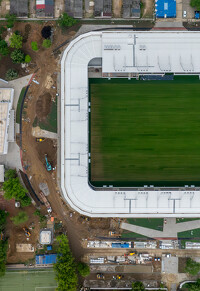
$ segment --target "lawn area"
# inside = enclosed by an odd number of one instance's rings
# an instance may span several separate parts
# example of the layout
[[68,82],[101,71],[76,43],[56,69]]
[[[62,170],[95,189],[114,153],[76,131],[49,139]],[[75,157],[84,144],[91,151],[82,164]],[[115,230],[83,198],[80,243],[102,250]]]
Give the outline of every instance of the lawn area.
[[200,228],[196,228],[198,229],[188,230],[190,231],[179,232],[178,234],[178,238],[188,239],[187,240],[187,241],[191,241],[191,239],[195,240],[196,241],[200,241]]
[[127,219],[127,221],[128,223],[143,227],[147,227],[148,228],[162,231],[163,229],[163,222],[164,222],[162,218],[137,218],[139,219],[129,218],[131,219]]
[[20,94],[18,101],[16,115],[16,123],[20,123],[20,110],[22,102],[26,88],[27,87],[23,87]]
[[90,180],[94,186],[101,186],[105,184],[117,186],[141,186],[145,185],[166,186],[183,186],[187,184],[199,185],[200,169],[200,113],[200,100],[199,96],[200,84],[199,78],[184,77],[180,77],[172,81],[144,81],[117,79],[106,80],[104,79],[90,79],[90,100],[91,104],[90,125],[90,150],[91,154],[90,175]]
[[0,291],[36,291],[52,291],[56,290],[57,283],[54,278],[55,278],[55,274],[52,268],[51,270],[47,269],[49,270],[33,271],[12,271],[6,272],[5,276],[0,278]]
[[37,117],[35,119],[33,123],[33,127],[39,126],[41,129],[56,133],[57,133],[57,97],[55,102],[52,102],[50,114],[49,112],[48,116],[47,116],[45,121],[39,121]]
[[186,222],[190,221],[199,220],[199,218],[176,218],[176,223]]

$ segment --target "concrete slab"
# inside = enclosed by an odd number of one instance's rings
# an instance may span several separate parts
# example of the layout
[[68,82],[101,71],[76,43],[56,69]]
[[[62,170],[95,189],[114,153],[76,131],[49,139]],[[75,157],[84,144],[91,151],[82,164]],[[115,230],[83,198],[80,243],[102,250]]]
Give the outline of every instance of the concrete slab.
[[163,257],[162,260],[162,271],[163,273],[176,274],[178,273],[178,257]]

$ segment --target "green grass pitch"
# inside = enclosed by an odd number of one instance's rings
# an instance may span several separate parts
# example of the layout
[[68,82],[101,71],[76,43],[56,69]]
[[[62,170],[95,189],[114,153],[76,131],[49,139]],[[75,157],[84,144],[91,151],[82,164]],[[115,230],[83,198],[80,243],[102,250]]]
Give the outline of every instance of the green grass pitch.
[[173,81],[144,81],[116,79],[109,80],[99,79],[90,79],[90,100],[91,104],[90,123],[90,150],[91,154],[90,175],[90,180],[93,185],[99,186],[104,184],[118,186],[140,186],[152,184],[156,186],[183,186],[187,184],[199,185],[200,177],[200,81],[194,77],[178,77]]
[[31,271],[12,271],[6,272],[5,276],[1,277],[0,280],[0,291],[55,291],[56,289],[57,283],[55,280],[55,274],[53,270],[49,270]]

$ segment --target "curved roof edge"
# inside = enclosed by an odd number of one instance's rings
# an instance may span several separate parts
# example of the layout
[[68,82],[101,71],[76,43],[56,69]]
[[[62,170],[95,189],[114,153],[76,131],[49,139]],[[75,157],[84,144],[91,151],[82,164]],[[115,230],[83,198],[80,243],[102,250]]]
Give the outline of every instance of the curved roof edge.
[[[200,212],[200,202],[199,197],[200,191],[192,190],[186,191],[146,191],[145,189],[141,191],[121,191],[113,189],[108,189],[100,191],[96,191],[91,188],[88,183],[88,163],[90,158],[88,151],[88,113],[89,109],[88,98],[88,64],[91,59],[97,57],[104,57],[103,46],[103,41],[111,38],[120,42],[120,38],[134,39],[135,38],[148,40],[147,45],[151,46],[150,39],[153,35],[162,42],[163,39],[169,37],[169,42],[173,39],[180,40],[180,46],[183,39],[187,43],[187,37],[189,42],[195,37],[197,32],[160,32],[156,31],[146,32],[131,31],[125,32],[96,31],[81,35],[72,41],[64,51],[61,62],[61,188],[63,196],[67,202],[73,209],[82,214],[93,217],[181,217],[198,217]],[[200,58],[197,58],[198,68],[200,73]],[[196,49],[200,49],[200,43]],[[155,47],[159,48],[158,42]],[[155,68],[156,73],[159,68]],[[188,65],[185,62],[184,66]],[[167,59],[169,63],[169,57]]]

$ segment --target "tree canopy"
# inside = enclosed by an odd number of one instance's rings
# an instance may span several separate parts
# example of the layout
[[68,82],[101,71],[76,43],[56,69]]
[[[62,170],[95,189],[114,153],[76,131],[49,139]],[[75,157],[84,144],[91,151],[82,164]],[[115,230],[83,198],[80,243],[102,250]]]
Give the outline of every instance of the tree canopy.
[[79,273],[82,277],[85,277],[89,275],[90,273],[90,269],[88,265],[82,262],[79,262],[77,265],[77,269]]
[[3,210],[0,210],[0,232],[4,230],[6,222],[6,219],[8,215],[8,213]]
[[189,273],[191,275],[197,275],[200,270],[200,263],[196,262],[190,258],[188,258],[186,262],[185,272]]
[[58,25],[63,28],[66,27],[70,27],[74,25],[78,22],[77,20],[71,17],[66,13],[63,13],[59,18],[57,21]]
[[13,33],[11,37],[9,39],[10,43],[10,47],[13,48],[19,49],[22,48],[22,44],[23,38],[21,35],[14,33]]
[[5,56],[9,54],[9,49],[7,44],[5,40],[1,40],[0,38],[0,54],[4,56]]
[[77,289],[78,278],[76,270],[76,264],[71,252],[69,245],[68,240],[66,236],[62,234],[56,238],[57,241],[59,246],[58,247],[58,254],[57,261],[54,265],[54,267],[56,274],[56,279],[58,283],[58,289],[56,290],[63,291],[76,291]]
[[7,250],[8,245],[7,241],[0,241],[0,277],[4,275],[5,273],[5,268],[6,270],[5,266],[6,262]]
[[14,69],[9,69],[6,73],[6,80],[10,81],[11,80],[16,79],[18,76],[18,74],[16,70]]
[[23,63],[25,58],[25,56],[23,52],[19,49],[14,50],[11,54],[11,58],[14,64],[15,63]]
[[199,291],[200,289],[200,280],[199,278],[196,282],[192,283],[188,283],[183,286],[185,288],[186,288],[190,291]]
[[21,184],[19,178],[18,178],[15,170],[10,170],[5,173],[6,180],[4,181],[2,189],[3,189],[4,193],[4,198],[8,200],[12,199],[13,198],[18,201],[20,202],[22,207],[27,206],[31,204],[31,199],[25,194],[28,192]]
[[136,281],[132,283],[132,291],[145,291],[145,288],[142,282],[138,281]]
[[16,15],[12,14],[6,14],[5,19],[6,17],[7,23],[7,28],[12,28],[13,27],[16,20]]
[[190,2],[190,6],[197,9],[198,10],[200,10],[200,0],[191,0]]

